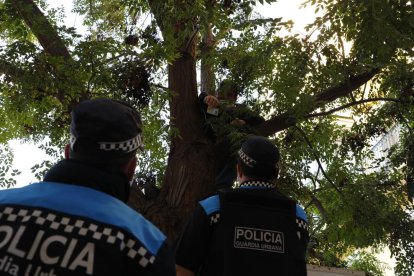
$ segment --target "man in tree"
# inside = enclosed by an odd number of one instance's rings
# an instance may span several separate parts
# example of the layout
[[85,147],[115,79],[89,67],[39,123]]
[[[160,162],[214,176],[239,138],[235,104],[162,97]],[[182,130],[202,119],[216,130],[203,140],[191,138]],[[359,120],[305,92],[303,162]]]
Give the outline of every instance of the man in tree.
[[309,237],[307,229],[307,218],[304,210],[291,199],[278,192],[276,188],[276,181],[279,170],[278,166],[280,157],[279,150],[268,139],[258,136],[254,136],[247,139],[238,152],[237,171],[237,179],[239,183],[239,188],[235,189],[222,190],[217,194],[201,201],[185,229],[178,243],[176,253],[177,276],[206,275],[306,275],[305,253]]
[[152,224],[126,205],[137,162],[136,153],[142,146],[141,132],[142,128],[140,114],[125,102],[106,99],[84,101],[74,108],[70,130],[72,139],[65,149],[65,159],[54,166],[46,175],[43,182],[16,189],[5,190],[0,193],[0,274],[16,275],[175,275],[173,257],[164,235]]
[[227,80],[221,82],[217,92],[218,98],[212,95],[208,95],[203,91],[199,96],[199,101],[205,120],[205,131],[208,137],[216,143],[216,151],[215,158],[216,162],[215,177],[215,183],[217,188],[231,187],[236,178],[236,155],[235,153],[247,136],[254,132],[253,127],[263,122],[264,119],[244,105],[236,103],[239,92],[239,89],[233,81]]

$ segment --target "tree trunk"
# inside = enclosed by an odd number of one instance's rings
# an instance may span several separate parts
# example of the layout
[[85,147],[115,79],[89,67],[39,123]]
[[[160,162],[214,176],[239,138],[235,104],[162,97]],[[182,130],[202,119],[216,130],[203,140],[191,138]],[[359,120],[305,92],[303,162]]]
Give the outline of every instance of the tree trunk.
[[[197,98],[196,62],[193,49],[190,53],[183,53],[181,57],[173,62],[169,67],[169,88],[172,93],[172,97],[170,101],[170,109],[172,133],[169,158],[161,193],[155,203],[148,203],[144,215],[154,223],[173,241],[177,238],[189,216],[200,199],[213,191],[214,171],[213,143],[206,138],[203,130],[204,122]],[[136,207],[138,206],[132,202],[140,198],[131,198],[130,203]]]
[[201,91],[206,93],[210,95],[216,95],[215,82],[215,75],[213,70],[213,66],[211,64],[208,60],[208,58],[212,51],[214,46],[214,39],[212,31],[210,25],[206,27],[206,31],[203,37],[202,46],[200,50],[201,52]]

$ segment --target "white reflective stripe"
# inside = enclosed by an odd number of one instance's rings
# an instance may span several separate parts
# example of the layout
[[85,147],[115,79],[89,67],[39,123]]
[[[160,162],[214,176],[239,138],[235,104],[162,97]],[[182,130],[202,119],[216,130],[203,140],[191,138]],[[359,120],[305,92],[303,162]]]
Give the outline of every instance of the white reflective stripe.
[[143,145],[142,139],[140,134],[137,135],[137,136],[131,139],[119,142],[98,142],[100,150],[110,151],[113,150],[120,150],[126,152],[130,152],[142,147]]
[[252,180],[241,183],[239,187],[241,188],[246,187],[258,187],[269,188],[273,188],[276,186],[273,183],[261,181],[250,181]]
[[[156,257],[143,246],[135,240],[127,237],[124,233],[117,229],[89,222],[86,220],[78,219],[67,216],[59,216],[54,213],[38,209],[30,210],[22,208],[10,207],[6,207],[0,211],[0,218],[8,221],[12,218],[13,223],[19,223],[23,225],[26,222],[31,221],[39,225],[53,229],[55,231],[59,229],[64,233],[76,234],[82,236],[88,236],[97,241],[105,242],[110,244],[119,243],[120,252],[121,250],[132,259],[136,259],[140,265],[144,267],[155,262]],[[8,242],[10,238],[6,237],[3,243]],[[1,232],[6,232],[3,228]],[[4,228],[9,226],[1,226]],[[14,230],[10,227],[10,231]],[[50,242],[54,242],[54,240],[50,240]]]
[[238,152],[239,155],[243,162],[250,167],[253,167],[257,162],[246,154],[241,148]]

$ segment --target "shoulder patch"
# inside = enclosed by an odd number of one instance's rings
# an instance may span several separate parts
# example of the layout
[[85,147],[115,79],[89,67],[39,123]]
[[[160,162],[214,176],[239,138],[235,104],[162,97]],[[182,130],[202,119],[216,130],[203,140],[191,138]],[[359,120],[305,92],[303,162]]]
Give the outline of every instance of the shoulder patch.
[[215,212],[219,211],[220,209],[220,204],[219,195],[214,195],[199,202],[208,216]]
[[300,205],[296,204],[296,216],[301,219],[305,221],[306,222],[308,222],[307,217],[307,216],[304,210]]
[[[165,235],[155,226],[138,213],[119,200],[104,193],[90,188],[79,186],[60,183],[44,182],[29,185],[22,188],[17,188],[0,191],[0,205],[18,205],[44,208],[72,215],[88,218],[100,222],[113,225],[126,231],[138,239],[152,254],[156,255],[159,250],[166,239]],[[89,201],[93,197],[93,204]]]

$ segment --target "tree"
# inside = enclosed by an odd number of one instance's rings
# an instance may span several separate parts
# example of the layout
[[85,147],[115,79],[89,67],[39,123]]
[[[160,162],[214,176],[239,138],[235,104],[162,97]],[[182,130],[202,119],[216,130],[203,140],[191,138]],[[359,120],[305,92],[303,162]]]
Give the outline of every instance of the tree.
[[[1,103],[0,141],[4,143],[14,137],[40,141],[46,136],[50,137],[52,145],[63,145],[68,138],[65,130],[71,108],[81,100],[92,97],[106,96],[128,100],[141,110],[146,124],[145,133],[147,149],[142,158],[140,175],[148,176],[147,181],[161,186],[161,193],[146,199],[137,187],[134,192],[130,204],[157,224],[171,239],[175,239],[198,200],[212,191],[215,144],[203,133],[203,119],[197,103],[197,74],[199,70],[201,90],[214,95],[218,82],[227,79],[238,84],[243,102],[268,119],[251,132],[271,137],[280,147],[283,158],[283,166],[279,183],[280,189],[299,200],[306,207],[311,223],[312,241],[308,261],[328,265],[346,265],[344,258],[357,248],[389,246],[397,260],[399,273],[408,275],[414,268],[414,226],[412,221],[413,159],[413,46],[414,15],[412,3],[408,0],[390,1],[386,0],[364,1],[309,0],[306,5],[313,6],[320,16],[308,27],[308,35],[300,36],[291,31],[293,23],[282,18],[262,18],[254,14],[253,9],[259,3],[278,4],[271,0],[262,1],[242,0],[138,0],[96,1],[76,0],[74,12],[84,16],[84,24],[88,29],[85,35],[78,35],[75,29],[64,27],[59,9],[49,9],[43,0],[1,0],[0,5],[0,36],[6,43],[0,49]],[[375,159],[369,143],[390,131],[395,125],[401,128],[400,143],[392,147],[386,159]],[[351,112],[354,119],[351,127],[345,128],[338,123],[338,112]]]

